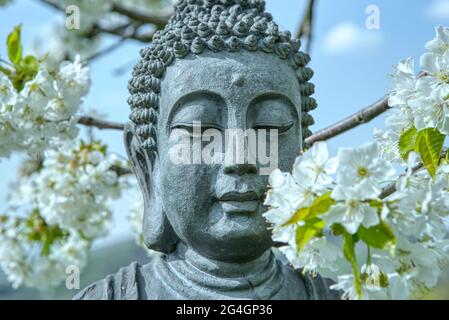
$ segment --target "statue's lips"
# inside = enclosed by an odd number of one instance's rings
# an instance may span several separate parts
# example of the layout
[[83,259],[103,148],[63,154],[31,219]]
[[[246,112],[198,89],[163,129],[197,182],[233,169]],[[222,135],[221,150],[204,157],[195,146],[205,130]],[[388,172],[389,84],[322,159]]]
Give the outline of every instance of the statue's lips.
[[218,197],[219,202],[220,201],[235,201],[239,202],[252,201],[256,201],[260,200],[260,195],[254,191],[240,192],[234,191],[230,191],[232,192],[227,192]]
[[260,196],[256,192],[250,191],[248,192],[229,192],[224,194],[218,199],[221,204],[223,211],[227,213],[253,213],[257,211],[260,200]]
[[253,213],[257,211],[259,203],[259,201],[255,200],[251,201],[220,201],[222,208],[224,212],[233,214],[248,213]]

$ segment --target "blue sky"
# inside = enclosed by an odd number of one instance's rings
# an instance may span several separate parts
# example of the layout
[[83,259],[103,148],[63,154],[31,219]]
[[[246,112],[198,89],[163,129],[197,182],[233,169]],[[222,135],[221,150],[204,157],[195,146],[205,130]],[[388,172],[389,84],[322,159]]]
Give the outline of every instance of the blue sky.
[[[434,28],[438,25],[449,25],[449,0],[347,0],[343,1],[317,0],[316,16],[311,65],[315,72],[313,81],[316,86],[316,98],[320,107],[312,113],[317,123],[312,129],[317,130],[333,123],[355,112],[386,94],[391,86],[391,82],[388,76],[399,60],[409,57],[419,58],[424,51],[424,44],[434,37]],[[137,58],[141,43],[128,43],[111,54],[94,62],[91,67],[93,85],[84,106],[88,108],[95,108],[108,115],[109,119],[124,122],[128,115],[126,87],[130,72],[130,68],[121,76],[113,76],[112,69],[123,66]],[[0,40],[3,44],[9,31],[16,25],[23,22],[23,35],[25,48],[31,49],[36,38],[47,39],[52,36],[48,31],[60,17],[52,10],[39,4],[37,0],[16,0],[13,4],[0,10]],[[267,0],[267,7],[281,27],[293,31],[297,30],[306,0]],[[383,128],[383,116],[370,123],[329,141],[331,152],[335,153],[339,147],[356,146],[372,139],[372,131],[374,127]],[[14,180],[20,156],[15,156],[0,163],[0,211],[5,209],[5,199],[8,183]],[[99,241],[99,244],[123,237],[131,235],[129,227],[123,222],[130,198],[126,197],[115,205],[115,226],[113,232],[107,239]],[[102,131],[96,134],[110,145],[111,150],[123,155],[122,138],[119,132]],[[369,5],[376,5],[380,11],[380,30],[369,30],[364,26],[368,15],[364,12]],[[0,45],[0,55],[5,56],[5,46]]]

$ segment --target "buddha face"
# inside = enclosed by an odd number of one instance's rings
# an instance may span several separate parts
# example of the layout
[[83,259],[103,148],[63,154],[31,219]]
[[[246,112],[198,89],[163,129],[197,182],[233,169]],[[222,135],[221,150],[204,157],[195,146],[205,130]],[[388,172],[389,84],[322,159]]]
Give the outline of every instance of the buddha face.
[[[260,174],[261,165],[258,160],[256,164],[219,161],[214,163],[191,164],[174,162],[170,154],[179,143],[193,144],[194,126],[201,122],[201,133],[211,129],[222,134],[224,152],[226,131],[232,129],[277,130],[277,165],[282,171],[290,170],[302,146],[300,113],[301,97],[295,71],[284,61],[273,55],[257,52],[242,52],[236,53],[216,53],[206,52],[199,56],[192,56],[178,60],[167,69],[161,88],[160,113],[157,130],[158,138],[158,156],[155,163],[153,174],[156,201],[160,201],[164,212],[178,237],[189,247],[207,258],[229,262],[240,262],[249,261],[262,255],[272,244],[268,226],[261,214],[268,209],[263,206],[264,195],[267,190],[268,176]],[[265,135],[267,146],[266,153],[270,153],[269,137]],[[245,151],[251,146],[245,144]]]

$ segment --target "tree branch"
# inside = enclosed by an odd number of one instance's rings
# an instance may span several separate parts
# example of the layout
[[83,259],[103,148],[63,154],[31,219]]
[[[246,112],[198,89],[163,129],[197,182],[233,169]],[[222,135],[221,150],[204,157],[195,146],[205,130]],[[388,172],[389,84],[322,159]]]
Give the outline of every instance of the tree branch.
[[[122,14],[126,16],[131,20],[135,22],[140,26],[146,23],[154,24],[157,29],[163,28],[168,21],[168,15],[166,14],[160,17],[141,14],[131,10],[123,7],[119,5],[114,5],[112,9],[114,12]],[[86,32],[86,37],[92,37],[96,36],[100,33],[104,33],[121,37],[124,37],[124,33],[126,29],[130,24],[129,21],[128,23],[114,27],[110,28],[95,24],[90,31]],[[153,31],[152,33],[140,35],[135,32],[132,35],[127,37],[127,39],[131,39],[146,43],[151,41],[153,36]],[[55,3],[49,0],[36,0],[43,4],[48,6],[60,12],[65,13],[65,9],[59,6]]]
[[131,39],[145,43],[151,42],[152,38],[153,38],[154,32],[150,32],[146,34],[138,35],[138,29],[143,25],[140,23],[135,29],[133,33],[127,36],[124,35],[129,24],[126,24],[122,26],[117,26],[112,28],[108,28],[103,26],[98,25],[94,25],[91,31],[90,31],[85,35],[88,37],[96,36],[100,33],[104,33],[117,36],[122,38],[126,37],[126,39]]
[[[368,122],[385,112],[392,108],[388,105],[389,93],[381,99],[373,104],[338,122],[332,125],[313,134],[305,140],[306,147],[310,147],[316,142],[321,141],[325,141],[331,138],[335,137],[352,129],[357,126]],[[430,74],[426,71],[421,71],[417,76],[417,78],[428,76]]]
[[118,166],[112,166],[111,169],[112,171],[116,172],[116,173],[120,178],[120,176],[129,175],[133,173],[130,169],[125,168]]
[[94,118],[95,117],[83,116],[85,117],[81,117],[78,121],[79,124],[90,127],[94,127],[101,130],[104,129],[120,130],[124,130],[124,124],[120,123],[101,120]]
[[154,15],[144,14],[125,7],[118,3],[114,3],[112,7],[111,11],[124,15],[131,19],[139,22],[152,24],[156,26],[158,30],[161,29],[167,24],[169,19],[173,12],[171,11],[160,16]]
[[297,33],[297,38],[300,39],[303,37],[307,37],[307,43],[306,52],[310,52],[313,34],[314,9],[316,2],[315,0],[309,0],[299,29]]
[[[114,50],[120,47],[125,41],[129,39],[133,39],[138,40],[144,42],[144,40],[150,42],[154,33],[154,32],[144,36],[138,36],[138,34],[139,26],[135,26],[132,31],[128,33],[124,28],[123,34],[117,42],[93,54],[85,59],[86,62],[90,62],[104,55],[109,53]],[[121,33],[117,32],[117,36]]]
[[[125,16],[137,22],[153,24],[159,27],[164,27],[168,20],[172,14],[172,10],[168,11],[170,12],[162,13],[160,16],[141,13],[117,3],[114,3],[112,6],[111,11]],[[36,0],[56,10],[60,11],[65,12],[65,8],[61,7],[56,3],[50,0]]]
[[[379,197],[380,199],[384,199],[390,196],[397,191],[396,185],[395,183],[391,183],[391,184],[385,187]],[[424,167],[425,166],[421,163],[412,169],[413,174],[414,173],[415,173]],[[403,177],[405,175],[403,174],[399,177]]]
[[62,8],[55,3],[49,0],[37,0],[40,2],[50,7],[51,7],[56,10],[60,11],[64,11],[63,8]]
[[[380,199],[384,199],[388,197],[397,191],[396,185],[397,184],[393,183],[384,188],[382,191],[381,195],[379,197]],[[424,168],[424,164],[421,162],[413,168],[412,167],[412,172],[413,174],[420,170]],[[445,158],[447,156],[448,150],[444,150],[441,154],[440,156],[440,160]],[[402,177],[406,174],[402,174],[401,177]]]
[[375,103],[342,120],[333,125],[330,126],[315,133],[311,136],[306,139],[305,142],[308,147],[319,141],[324,141],[337,136],[348,131],[361,124],[367,123],[376,117],[388,110],[390,107],[388,104],[388,96],[384,97]]
[[121,46],[129,37],[122,37],[115,43],[106,48],[103,49],[93,54],[86,58],[85,58],[84,62],[91,62],[100,57],[113,51]]

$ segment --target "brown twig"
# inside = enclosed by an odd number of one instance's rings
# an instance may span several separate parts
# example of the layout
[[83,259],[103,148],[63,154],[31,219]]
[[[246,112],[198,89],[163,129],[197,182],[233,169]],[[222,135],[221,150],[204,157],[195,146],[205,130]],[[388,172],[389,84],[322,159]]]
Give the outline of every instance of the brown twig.
[[172,11],[165,13],[160,16],[156,15],[145,14],[141,12],[135,11],[129,8],[123,6],[115,2],[112,7],[111,11],[121,14],[131,19],[139,22],[152,24],[156,26],[158,29],[162,29],[167,23],[169,19],[172,14]]
[[319,141],[324,141],[337,136],[348,131],[361,124],[367,123],[378,116],[386,111],[390,108],[388,104],[388,95],[375,103],[369,106],[364,108],[356,113],[330,126],[315,133],[311,136],[306,139],[305,142],[308,147]]
[[[391,184],[385,187],[379,197],[380,199],[384,199],[388,197],[397,191],[396,185],[395,183],[391,183]],[[412,169],[413,174],[414,173],[415,173],[424,167],[425,166],[421,163]],[[402,177],[406,174],[402,174],[401,177]]]
[[129,37],[122,37],[115,43],[91,55],[84,60],[84,62],[91,62],[99,58],[104,55],[109,53],[120,47]]
[[[124,32],[121,26],[116,27],[112,28],[102,27],[104,26],[95,25],[89,33],[92,35],[96,36],[100,33],[105,33],[111,35],[117,36],[123,38],[124,36]],[[130,39],[145,43],[147,43],[151,41],[153,37],[154,32],[152,32],[145,34],[139,34],[135,32],[129,36],[127,36],[127,39]]]
[[121,123],[112,122],[110,121],[100,120],[93,117],[87,116],[83,116],[85,117],[81,117],[78,121],[79,124],[90,127],[94,127],[100,129],[125,130],[124,129],[124,125]]
[[116,172],[116,173],[120,178],[120,176],[129,175],[133,173],[130,169],[121,167],[119,166],[112,166],[111,169],[112,171]]
[[[380,199],[384,199],[388,197],[397,191],[396,185],[397,184],[393,183],[384,188],[382,191],[381,195],[379,197]],[[424,168],[424,164],[421,162],[411,169],[413,174],[420,170]],[[445,150],[441,153],[440,160],[446,157],[448,150]],[[402,174],[401,177],[402,177],[406,174]]]
[[[112,11],[122,14],[129,18],[130,20],[135,22],[141,25],[144,24],[152,24],[156,26],[156,29],[161,29],[168,21],[168,14],[165,14],[161,17],[143,14],[124,7],[119,5],[115,5],[112,7]],[[129,26],[129,22],[124,25],[121,25],[113,27],[106,27],[95,24],[90,31],[86,32],[85,36],[89,38],[96,37],[99,33],[103,33],[121,37],[125,37],[123,33],[128,26]],[[131,39],[146,43],[152,41],[153,32],[146,34],[139,35],[137,32],[126,38]],[[49,0],[37,0],[40,2],[52,8],[61,12],[65,12],[65,9],[59,6],[55,3]]]
[[297,38],[300,39],[306,36],[307,42],[306,52],[310,53],[313,34],[314,10],[315,4],[316,4],[316,0],[309,0],[299,29],[297,33]]
[[42,3],[59,11],[63,11],[63,9],[55,3],[51,1],[47,0],[38,0]]
[[[167,23],[169,18],[172,14],[172,11],[164,13],[160,16],[142,13],[126,7],[115,2],[112,6],[111,11],[118,13],[138,22],[153,24],[158,27],[163,27]],[[40,2],[56,10],[65,12],[65,9],[54,2],[49,0],[37,0]]]
[[[93,54],[85,59],[86,62],[92,62],[92,61],[105,55],[120,47],[126,40],[131,39],[138,40],[143,42],[144,40],[150,42],[154,34],[154,32],[149,33],[143,36],[139,36],[138,33],[139,29],[141,25],[137,25],[132,28],[131,32],[123,31],[123,34],[117,42]],[[117,35],[121,34],[117,31]]]
[[[310,147],[316,142],[321,141],[325,141],[329,139],[337,136],[348,131],[361,124],[367,123],[391,108],[388,103],[389,97],[388,94],[381,99],[373,104],[338,122],[332,125],[313,134],[305,140],[306,147]],[[417,78],[425,77],[429,75],[429,73],[425,71],[421,71],[417,76]]]

